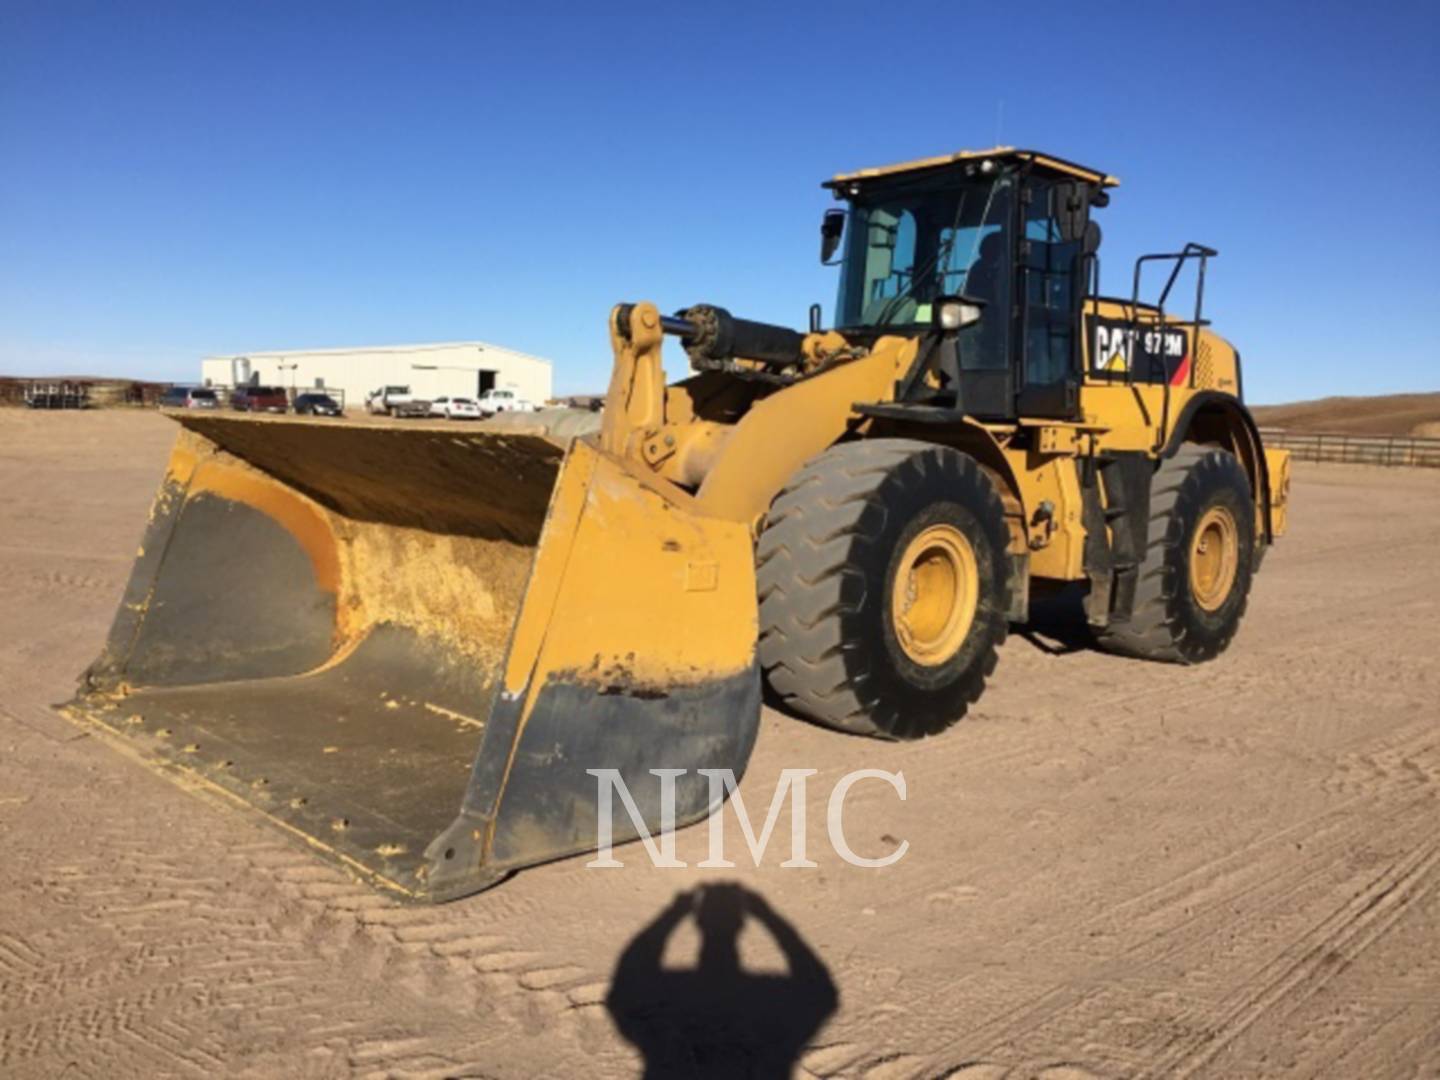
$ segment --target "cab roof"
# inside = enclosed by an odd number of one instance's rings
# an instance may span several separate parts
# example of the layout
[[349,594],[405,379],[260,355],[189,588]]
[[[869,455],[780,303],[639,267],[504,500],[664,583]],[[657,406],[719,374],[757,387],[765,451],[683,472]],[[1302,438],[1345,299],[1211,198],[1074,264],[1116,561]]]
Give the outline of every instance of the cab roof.
[[853,172],[838,174],[821,186],[831,188],[909,173],[917,173],[944,168],[958,163],[990,159],[1002,162],[1030,163],[1034,168],[1053,174],[1080,178],[1105,187],[1113,187],[1119,184],[1118,178],[1065,160],[1055,156],[1035,151],[1006,146],[999,146],[988,149],[961,151],[889,165],[862,169]]

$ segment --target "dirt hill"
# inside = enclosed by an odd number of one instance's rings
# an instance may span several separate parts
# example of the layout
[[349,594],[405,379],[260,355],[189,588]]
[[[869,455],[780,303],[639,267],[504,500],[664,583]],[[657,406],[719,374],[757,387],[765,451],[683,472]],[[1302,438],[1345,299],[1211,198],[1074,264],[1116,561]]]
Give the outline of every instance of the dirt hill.
[[1332,397],[1311,401],[1269,406],[1255,406],[1252,410],[1257,421],[1262,427],[1273,427],[1302,432],[1336,432],[1379,435],[1407,435],[1440,437],[1440,392],[1366,397]]

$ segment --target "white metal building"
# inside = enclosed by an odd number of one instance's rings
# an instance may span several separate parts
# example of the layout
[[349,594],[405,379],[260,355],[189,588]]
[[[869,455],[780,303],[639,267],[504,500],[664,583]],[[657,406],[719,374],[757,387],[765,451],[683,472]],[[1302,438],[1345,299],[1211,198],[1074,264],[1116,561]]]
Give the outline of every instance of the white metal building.
[[202,383],[208,387],[230,388],[251,383],[282,387],[298,393],[314,389],[342,392],[346,408],[362,408],[367,394],[383,386],[409,386],[415,395],[429,399],[444,396],[474,397],[491,388],[509,389],[538,406],[552,396],[552,373],[550,361],[480,341],[332,349],[267,351],[205,358],[202,362]]

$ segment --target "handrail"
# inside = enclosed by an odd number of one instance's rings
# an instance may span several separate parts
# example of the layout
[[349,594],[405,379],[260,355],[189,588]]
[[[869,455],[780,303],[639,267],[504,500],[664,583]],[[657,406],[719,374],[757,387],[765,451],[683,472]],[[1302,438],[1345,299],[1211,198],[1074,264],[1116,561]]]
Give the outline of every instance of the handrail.
[[[1219,255],[1218,250],[1195,242],[1187,242],[1180,252],[1144,254],[1136,259],[1133,275],[1131,299],[1124,346],[1129,350],[1126,383],[1133,386],[1135,362],[1137,330],[1139,322],[1139,295],[1143,264],[1153,261],[1174,260],[1174,265],[1156,304],[1156,325],[1163,328],[1166,324],[1164,306],[1183,266],[1189,258],[1199,259],[1196,286],[1196,298],[1190,350],[1198,354],[1201,327],[1205,326],[1203,318],[1203,300],[1205,276],[1208,259]],[[1157,453],[1168,443],[1171,396],[1169,368],[1164,370],[1160,424],[1157,428],[1154,448]],[[1194,388],[1196,357],[1192,354],[1189,373],[1189,385]]]

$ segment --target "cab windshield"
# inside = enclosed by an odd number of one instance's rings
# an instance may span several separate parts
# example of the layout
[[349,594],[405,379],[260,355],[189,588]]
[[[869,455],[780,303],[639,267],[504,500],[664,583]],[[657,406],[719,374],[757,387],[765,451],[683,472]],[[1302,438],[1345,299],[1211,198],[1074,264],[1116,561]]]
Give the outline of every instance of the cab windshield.
[[957,178],[954,174],[908,181],[860,193],[851,202],[835,321],[839,327],[903,327],[929,323],[935,297],[962,293],[987,301],[987,310],[1004,312],[1008,295],[1008,237],[1014,178],[1004,173],[992,178]]

